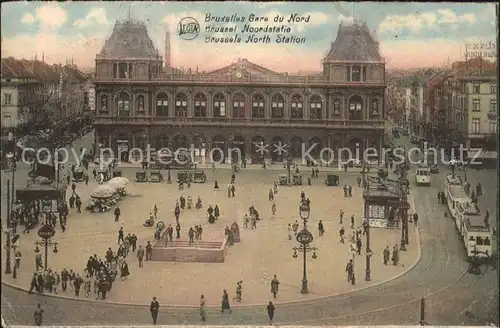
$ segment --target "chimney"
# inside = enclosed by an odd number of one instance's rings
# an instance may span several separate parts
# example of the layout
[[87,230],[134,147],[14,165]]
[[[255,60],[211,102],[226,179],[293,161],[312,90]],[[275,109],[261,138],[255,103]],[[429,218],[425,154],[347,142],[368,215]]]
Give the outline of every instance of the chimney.
[[165,67],[171,67],[171,51],[170,36],[170,32],[168,31],[166,32],[165,49],[165,61],[164,63]]

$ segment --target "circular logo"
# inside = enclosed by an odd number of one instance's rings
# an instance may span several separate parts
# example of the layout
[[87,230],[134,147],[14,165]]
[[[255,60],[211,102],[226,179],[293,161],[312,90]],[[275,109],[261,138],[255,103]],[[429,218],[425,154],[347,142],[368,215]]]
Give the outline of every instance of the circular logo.
[[178,34],[182,39],[187,40],[192,40],[199,36],[200,30],[200,26],[198,22],[195,18],[189,17],[185,17],[180,20],[178,26]]

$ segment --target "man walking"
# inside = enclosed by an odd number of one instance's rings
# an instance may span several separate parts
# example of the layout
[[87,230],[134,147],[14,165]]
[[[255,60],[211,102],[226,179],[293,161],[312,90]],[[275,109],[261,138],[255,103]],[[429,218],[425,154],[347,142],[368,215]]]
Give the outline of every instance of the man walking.
[[42,322],[44,310],[42,309],[40,304],[37,304],[37,307],[33,315],[36,327],[37,326],[41,326],[42,324]]
[[275,274],[271,282],[271,292],[273,295],[273,296],[275,300],[278,293],[280,283],[276,275]]
[[269,303],[267,307],[267,311],[269,319],[269,324],[272,325],[273,320],[274,316],[275,308],[272,302],[273,301],[269,301]]
[[150,310],[153,321],[153,324],[156,325],[157,321],[158,314],[159,310],[159,303],[156,298],[157,297],[153,297],[153,299],[150,306]]
[[142,245],[140,245],[138,250],[137,251],[137,255],[139,266],[139,267],[143,267],[143,261],[145,253],[144,248],[143,250]]

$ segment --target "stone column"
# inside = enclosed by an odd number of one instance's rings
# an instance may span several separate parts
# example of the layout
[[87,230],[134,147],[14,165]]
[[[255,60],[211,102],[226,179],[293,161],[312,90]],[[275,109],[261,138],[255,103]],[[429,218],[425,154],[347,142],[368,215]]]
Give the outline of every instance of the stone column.
[[193,99],[194,95],[194,90],[189,90],[187,93],[187,98],[188,96],[187,103],[187,116],[188,118],[192,118],[194,115],[194,103]]
[[303,95],[303,119],[307,119],[306,120],[310,119],[310,93],[307,91],[305,91]]
[[157,105],[156,92],[151,92],[152,105],[149,112],[149,116],[155,117],[156,115],[157,109]]
[[226,118],[232,118],[233,116],[233,107],[232,92],[231,90],[227,90],[226,93],[225,98],[226,96]]
[[168,117],[171,118],[175,117],[175,90],[170,90],[166,92],[168,96]]
[[284,105],[283,103],[284,109],[284,119],[285,119],[289,120],[291,116],[291,111],[290,107],[291,99],[290,100],[291,96],[292,93],[288,90],[287,89],[284,93]]
[[271,111],[272,111],[271,107],[272,103],[271,94],[270,90],[266,90],[264,94],[265,100],[264,104],[265,108],[265,115],[264,115],[266,119],[270,119],[272,115]]
[[213,118],[213,94],[214,94],[212,90],[209,90],[207,93],[207,118]]
[[327,94],[322,97],[322,119],[324,120],[329,118],[329,113],[330,103],[330,96],[331,95]]

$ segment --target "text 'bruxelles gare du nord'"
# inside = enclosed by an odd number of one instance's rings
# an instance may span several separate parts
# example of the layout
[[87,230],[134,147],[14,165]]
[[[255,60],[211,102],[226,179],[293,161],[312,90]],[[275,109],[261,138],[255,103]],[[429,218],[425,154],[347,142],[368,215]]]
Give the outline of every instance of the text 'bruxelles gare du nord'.
[[[423,150],[417,147],[405,149],[400,147],[396,148],[383,148],[379,150],[373,147],[367,147],[362,152],[358,143],[356,149],[323,147],[319,149],[319,144],[315,143],[310,145],[302,144],[300,160],[302,164],[310,162],[325,166],[331,166],[335,161],[339,168],[354,161],[359,163],[377,161],[384,165],[390,153],[391,163],[400,164],[409,160],[411,164],[444,164],[452,163],[447,160],[444,150],[430,147],[425,142]],[[188,148],[183,147],[173,150],[167,147],[158,150],[147,145],[146,149],[138,148],[133,148],[129,151],[118,149],[117,155],[112,148],[100,148],[99,165],[104,167],[113,162],[122,163],[122,153],[136,154],[130,157],[130,164],[140,164],[146,162],[150,162],[153,154],[162,154],[156,160],[163,164],[170,164],[174,163],[185,164],[192,162],[199,164],[213,163],[218,164],[223,164],[226,158],[235,158],[242,159],[242,152],[239,147],[213,148],[207,152],[205,156],[195,156],[201,150],[193,145]],[[59,148],[54,151],[47,148],[40,148],[36,150],[31,148],[25,148],[22,152],[22,161],[27,164],[37,162],[43,164],[55,163],[59,164],[76,163],[79,167],[83,162],[86,148],[79,151],[73,148]],[[284,144],[255,144],[255,152],[263,156],[269,153],[275,153],[280,156],[288,157],[288,145]],[[482,164],[478,159],[480,152],[479,150],[468,159],[469,165]],[[458,155],[452,157],[463,163],[462,153],[468,149],[461,145]],[[432,162],[428,159],[431,154]],[[313,157],[313,152],[318,155]],[[35,156],[29,155],[34,153]]]
[[[302,16],[296,13],[291,14],[287,17],[278,14],[273,17],[259,16],[251,14],[247,17],[234,14],[227,16],[218,16],[207,13],[205,16],[205,24],[206,22],[205,33],[233,33],[221,37],[209,36],[204,40],[209,43],[241,43],[243,39],[245,43],[272,43],[271,33],[277,33],[274,41],[279,44],[284,43],[286,44],[291,43],[298,44],[307,42],[305,37],[298,37],[290,34],[292,30],[291,26],[295,23],[309,23],[311,19],[310,15],[306,15]],[[280,25],[260,25],[265,23],[282,24]],[[244,23],[241,30],[237,24]],[[223,23],[224,25],[213,25],[218,23]],[[225,25],[232,22],[234,25]],[[258,26],[251,25],[257,22]],[[258,35],[258,33],[266,33],[263,35]]]

